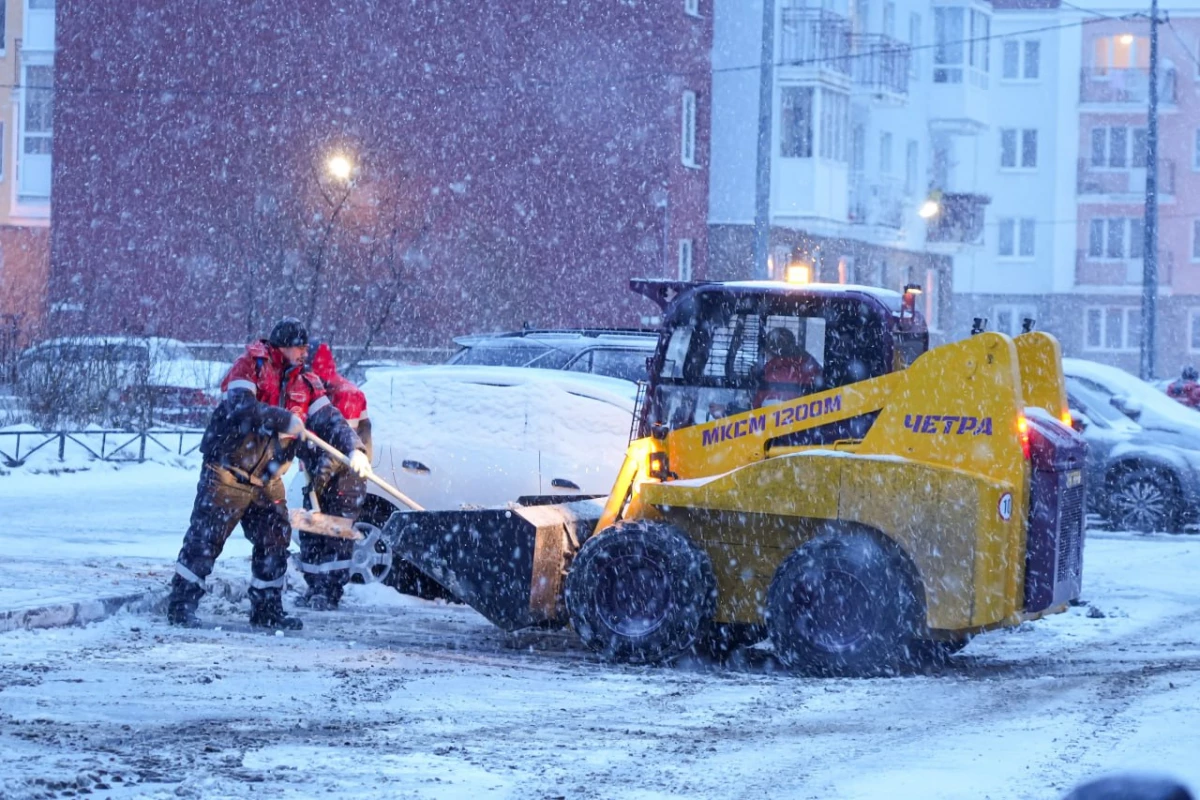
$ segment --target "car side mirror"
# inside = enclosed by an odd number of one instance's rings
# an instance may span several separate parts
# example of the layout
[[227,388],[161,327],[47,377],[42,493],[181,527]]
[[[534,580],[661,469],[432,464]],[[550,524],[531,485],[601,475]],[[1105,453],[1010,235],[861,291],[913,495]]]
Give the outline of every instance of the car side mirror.
[[1119,395],[1111,398],[1110,403],[1116,408],[1131,419],[1137,421],[1142,412],[1142,406],[1140,402],[1132,399],[1125,395]]
[[1082,433],[1092,424],[1090,419],[1082,412],[1076,409],[1070,409],[1071,421],[1071,427],[1076,431]]

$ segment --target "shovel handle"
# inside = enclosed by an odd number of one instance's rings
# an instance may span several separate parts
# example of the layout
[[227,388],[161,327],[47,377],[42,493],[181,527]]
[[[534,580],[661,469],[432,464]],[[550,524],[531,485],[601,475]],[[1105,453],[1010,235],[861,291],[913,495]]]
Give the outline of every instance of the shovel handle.
[[[424,511],[425,509],[403,493],[379,477],[371,469],[365,478],[375,484],[386,493],[414,511]],[[310,431],[305,430],[304,438],[333,457],[341,463],[349,466],[350,458]]]

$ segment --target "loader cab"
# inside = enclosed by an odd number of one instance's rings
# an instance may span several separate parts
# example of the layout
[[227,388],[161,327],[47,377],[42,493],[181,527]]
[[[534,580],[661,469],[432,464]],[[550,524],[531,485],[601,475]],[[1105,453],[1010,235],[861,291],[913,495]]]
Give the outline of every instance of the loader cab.
[[651,382],[640,435],[676,430],[871,378],[906,367],[928,348],[928,334],[923,319],[900,293],[875,288],[838,285],[795,286],[773,282],[706,283],[683,289],[666,307],[659,347],[651,366]]

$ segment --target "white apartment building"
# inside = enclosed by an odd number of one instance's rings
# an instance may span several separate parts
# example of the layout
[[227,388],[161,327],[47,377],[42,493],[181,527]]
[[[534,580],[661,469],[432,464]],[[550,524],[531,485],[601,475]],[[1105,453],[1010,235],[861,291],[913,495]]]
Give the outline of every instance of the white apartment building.
[[[950,338],[968,334],[975,318],[988,319],[988,328],[1018,334],[1026,317],[1057,335],[1067,353],[1136,369],[1140,334],[1149,30],[1144,11],[1108,0],[1087,3],[1088,11],[1051,0],[777,0],[771,189],[772,264],[811,263],[819,279],[863,282],[898,288],[910,281],[940,288],[926,295],[933,326]],[[1170,28],[1160,27],[1158,374],[1174,373],[1182,363],[1200,358],[1200,17],[1177,1]],[[715,5],[712,170],[710,201],[710,273],[749,275],[752,237],[762,3],[725,1]],[[926,223],[916,212],[926,198],[938,199],[941,212]],[[896,60],[908,65],[907,81],[901,81]]]

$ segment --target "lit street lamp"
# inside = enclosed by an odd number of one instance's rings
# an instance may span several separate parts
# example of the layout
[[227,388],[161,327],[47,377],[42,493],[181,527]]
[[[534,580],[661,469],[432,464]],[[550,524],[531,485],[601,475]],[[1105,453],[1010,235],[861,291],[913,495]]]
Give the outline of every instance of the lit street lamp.
[[352,175],[353,171],[353,165],[349,158],[344,155],[338,154],[330,157],[327,163],[327,169],[330,175],[334,178],[341,181],[348,181]]
[[930,219],[936,216],[940,211],[940,204],[935,200],[930,199],[925,201],[921,206],[918,211],[919,216],[923,219]]

